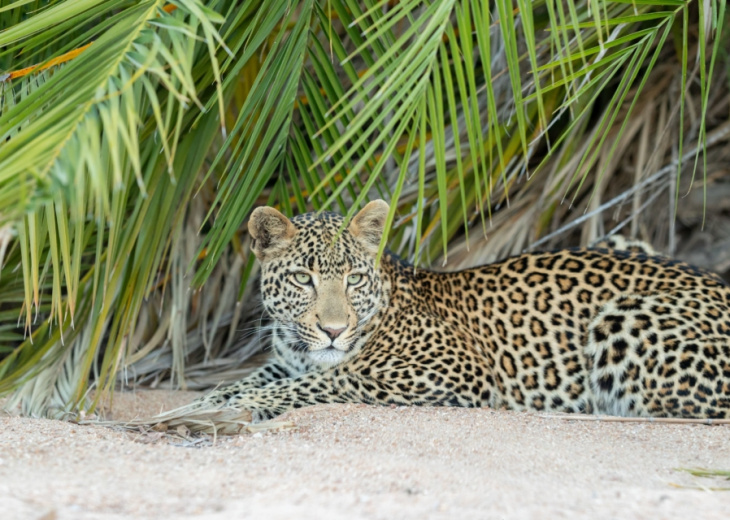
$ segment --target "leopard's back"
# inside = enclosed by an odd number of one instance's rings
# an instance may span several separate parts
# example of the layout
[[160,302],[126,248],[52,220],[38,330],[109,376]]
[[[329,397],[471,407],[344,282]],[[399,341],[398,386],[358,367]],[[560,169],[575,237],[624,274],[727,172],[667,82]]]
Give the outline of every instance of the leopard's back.
[[[437,359],[445,381],[452,381],[454,386],[465,385],[476,355],[493,381],[494,391],[483,395],[483,404],[519,409],[619,413],[623,415],[671,414],[717,416],[729,394],[726,381],[730,379],[730,289],[718,276],[685,263],[660,256],[646,254],[646,250],[575,249],[522,255],[497,263],[454,273],[417,272],[411,275],[394,268],[409,289],[394,293],[391,312],[397,314],[399,308],[420,308],[423,314],[435,316],[430,327],[414,320],[404,321],[401,328],[384,328],[364,355],[373,357],[366,363],[382,363],[389,355],[404,356],[402,338],[423,338],[422,344],[415,343],[410,353],[430,354]],[[475,346],[460,355],[457,349],[430,348],[429,341],[438,318],[454,325],[471,338]],[[690,405],[670,388],[686,387],[694,381],[695,396],[718,395],[717,399]],[[713,346],[697,345],[697,338],[712,338]],[[642,397],[627,398],[618,406],[615,400],[643,392]],[[725,363],[718,366],[712,356],[719,356]]]

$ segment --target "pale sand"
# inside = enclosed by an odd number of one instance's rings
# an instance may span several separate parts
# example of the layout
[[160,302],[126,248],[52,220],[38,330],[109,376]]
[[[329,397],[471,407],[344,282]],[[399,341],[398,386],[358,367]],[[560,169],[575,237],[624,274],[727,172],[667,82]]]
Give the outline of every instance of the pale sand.
[[[730,519],[730,491],[705,491],[675,486],[730,487],[730,481],[694,477],[675,468],[700,467],[730,470],[730,426],[674,425],[568,421],[506,411],[422,408],[387,408],[358,405],[329,405],[296,411],[285,416],[297,429],[218,438],[213,446],[180,447],[185,441],[48,420],[0,416],[0,519],[9,520],[193,518],[200,519],[418,519],[579,518]],[[196,393],[155,391],[116,395],[114,412],[117,419],[145,415],[188,402]]]

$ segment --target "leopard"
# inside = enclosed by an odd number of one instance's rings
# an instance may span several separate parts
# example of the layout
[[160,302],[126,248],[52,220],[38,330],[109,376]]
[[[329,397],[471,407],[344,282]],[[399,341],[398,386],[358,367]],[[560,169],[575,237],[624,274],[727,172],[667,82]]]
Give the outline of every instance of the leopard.
[[659,418],[724,419],[730,416],[730,287],[719,275],[658,253],[645,243],[614,239],[602,240],[590,247],[524,253],[490,264],[454,272],[436,271],[413,266],[380,246],[390,207],[384,200],[368,202],[349,222],[332,212],[306,213],[290,219],[271,206],[254,209],[248,224],[252,250],[260,264],[262,303],[272,322],[271,360],[244,379],[211,392],[199,400],[200,407],[239,409],[250,422],[266,421],[293,409],[324,403],[356,403],[403,406],[443,406]]

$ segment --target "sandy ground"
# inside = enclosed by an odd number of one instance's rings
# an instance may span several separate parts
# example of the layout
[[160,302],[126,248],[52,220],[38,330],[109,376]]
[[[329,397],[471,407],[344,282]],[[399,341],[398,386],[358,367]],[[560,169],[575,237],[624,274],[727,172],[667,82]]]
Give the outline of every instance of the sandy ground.
[[[202,518],[206,519],[381,519],[634,518],[730,518],[730,491],[713,491],[708,488],[730,488],[730,480],[696,477],[677,470],[683,466],[730,470],[730,426],[674,425],[574,421],[542,418],[531,414],[485,410],[369,407],[364,405],[329,405],[300,410],[283,417],[297,426],[293,429],[225,437],[196,444],[155,434],[141,434],[47,420],[0,416],[0,518],[7,520]],[[150,391],[116,395],[114,413],[117,419],[146,415],[188,402],[195,393]]]

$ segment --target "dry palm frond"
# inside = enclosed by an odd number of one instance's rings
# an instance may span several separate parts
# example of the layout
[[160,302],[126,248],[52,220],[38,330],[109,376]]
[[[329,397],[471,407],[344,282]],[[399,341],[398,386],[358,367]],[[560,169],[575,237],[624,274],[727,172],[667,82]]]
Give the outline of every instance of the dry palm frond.
[[80,421],[86,424],[97,424],[114,427],[121,427],[134,431],[142,428],[144,432],[148,429],[159,432],[172,432],[185,437],[190,434],[228,435],[246,433],[255,433],[273,430],[287,430],[296,428],[293,422],[276,419],[255,424],[251,424],[251,412],[230,407],[212,408],[202,407],[197,403],[193,403],[150,417],[142,417],[127,421]]

